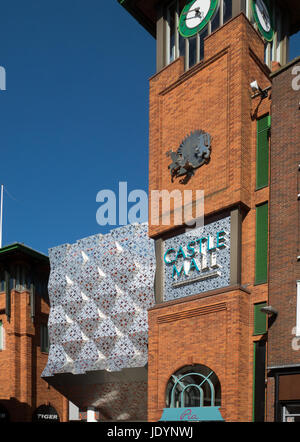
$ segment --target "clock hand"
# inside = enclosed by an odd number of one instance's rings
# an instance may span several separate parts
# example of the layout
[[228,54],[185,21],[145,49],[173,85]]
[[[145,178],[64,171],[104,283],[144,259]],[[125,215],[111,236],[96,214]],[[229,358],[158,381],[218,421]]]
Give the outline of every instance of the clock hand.
[[197,16],[201,16],[202,14],[202,12],[201,12],[199,7],[195,9],[195,15]]
[[202,12],[201,11],[200,7],[197,7],[194,9],[187,10],[189,11],[186,13],[195,12],[193,11],[200,13],[198,12]]
[[200,7],[193,9],[188,11],[187,15],[188,14],[191,12],[195,12],[195,16],[187,18],[189,17],[186,16],[185,20],[194,19],[195,17],[202,18],[203,14],[203,13],[200,9]]
[[263,19],[267,22],[268,21],[268,17],[265,11],[263,9],[262,13]]

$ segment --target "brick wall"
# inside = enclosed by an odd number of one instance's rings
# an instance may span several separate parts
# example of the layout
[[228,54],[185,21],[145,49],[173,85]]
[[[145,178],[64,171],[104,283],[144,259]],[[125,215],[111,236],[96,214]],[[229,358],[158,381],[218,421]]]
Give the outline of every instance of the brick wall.
[[[205,39],[205,60],[184,74],[184,62],[181,57],[150,79],[149,148],[150,236],[157,236],[169,230],[173,226],[159,226],[151,225],[151,190],[205,190],[205,214],[211,214],[223,208],[235,205],[241,202],[249,208],[254,204],[254,199],[260,199],[258,194],[254,196],[255,184],[255,156],[256,122],[251,117],[259,116],[269,111],[270,101],[265,99],[258,107],[259,100],[251,100],[250,83],[254,78],[264,87],[269,86],[268,69],[263,66],[264,48],[262,40],[243,14],[241,14]],[[168,167],[171,161],[165,154],[172,148],[175,152],[184,138],[196,129],[201,129],[212,135],[212,152],[209,164],[202,166],[188,184],[184,185],[177,180],[172,184]]]
[[[296,281],[300,279],[300,262],[296,262],[299,254],[299,203],[297,196],[300,190],[300,173],[298,169],[300,161],[300,113],[299,108],[300,92],[292,89],[292,80],[296,78],[292,73],[293,68],[300,65],[300,58],[284,68],[278,71],[273,78],[272,103],[272,133],[271,142],[270,221],[270,255],[269,270],[270,274],[269,287],[269,302],[278,312],[278,317],[269,331],[268,362],[269,367],[300,364],[300,351],[293,350],[292,341],[295,337],[292,332],[296,324]],[[273,412],[274,382],[269,380],[268,420],[273,420]]]
[[[293,338],[292,330],[296,323],[296,282],[300,277],[300,262],[296,262],[299,254],[299,203],[297,198],[300,188],[300,173],[298,169],[300,162],[300,113],[299,109],[300,91],[292,90],[292,70],[294,65],[274,76],[273,80],[272,101],[272,133],[271,156],[271,191],[270,214],[270,280],[269,284],[270,296],[270,302],[279,312],[278,318],[269,332],[269,357],[268,364],[272,366],[279,365],[300,363],[300,352],[293,351],[291,343]],[[300,59],[297,64],[300,66]]]
[[249,326],[249,294],[240,290],[236,290],[223,294],[219,294],[209,298],[202,298],[191,300],[186,300],[182,303],[167,303],[163,307],[151,309],[149,313],[149,367],[148,416],[150,421],[160,420],[165,404],[165,393],[168,381],[172,374],[185,365],[198,364],[205,365],[215,372],[219,379],[221,386],[221,413],[223,418],[228,421],[246,421],[251,419],[251,407],[248,400],[248,385],[251,380],[249,376],[249,353],[248,348]]
[[[149,311],[149,365],[148,410],[149,420],[159,420],[165,403],[165,390],[169,377],[180,367],[193,363],[206,365],[216,372],[221,382],[222,396],[221,414],[228,421],[252,421],[253,389],[253,342],[262,338],[253,334],[253,304],[268,300],[268,284],[255,285],[256,205],[269,201],[269,187],[256,191],[256,144],[257,118],[269,113],[271,103],[270,96],[264,100],[251,98],[250,82],[256,79],[263,89],[270,86],[269,71],[264,64],[264,45],[262,39],[242,13],[205,39],[205,59],[185,74],[183,58],[178,59],[150,79],[150,146],[149,169],[150,215],[151,216],[151,190],[205,190],[205,213],[207,217],[228,207],[240,207],[243,215],[242,225],[241,284],[248,289],[234,288],[221,290],[216,294],[204,294],[177,302],[161,304]],[[169,168],[170,160],[165,153],[171,149],[177,150],[184,137],[192,131],[200,128],[212,136],[212,150],[209,164],[202,166],[188,184],[171,183]],[[149,235],[153,237],[175,234],[174,226],[151,225],[150,217]],[[207,309],[216,304],[225,305],[223,310],[191,316],[189,312],[198,309]],[[173,320],[165,321],[160,318],[173,315]]]
[[34,323],[32,323],[30,315],[30,296],[28,291],[21,292],[15,291],[11,291],[11,319],[8,323],[5,313],[5,293],[0,293],[0,320],[2,321],[5,335],[5,345],[4,350],[0,351],[0,404],[4,405],[8,410],[12,421],[31,421],[33,412],[41,405],[50,403],[57,411],[61,421],[68,421],[68,402],[63,396],[51,387],[41,378],[41,374],[46,365],[48,355],[41,352],[40,343],[40,325],[42,320],[46,324],[49,311],[49,305],[40,297],[36,295],[36,314]]

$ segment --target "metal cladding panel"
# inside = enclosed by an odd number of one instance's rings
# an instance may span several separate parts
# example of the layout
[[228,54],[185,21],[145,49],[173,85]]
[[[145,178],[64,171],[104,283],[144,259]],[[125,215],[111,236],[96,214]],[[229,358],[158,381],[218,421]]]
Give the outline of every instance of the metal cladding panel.
[[143,367],[147,362],[148,323],[147,310],[154,305],[154,288],[155,262],[154,241],[148,237],[148,224],[137,224],[116,229],[105,235],[96,235],[78,241],[72,245],[67,244],[50,249],[49,254],[51,269],[48,288],[51,308],[48,322],[50,347],[47,366],[41,376],[46,377],[61,373],[81,374],[95,370],[119,371],[124,368]]

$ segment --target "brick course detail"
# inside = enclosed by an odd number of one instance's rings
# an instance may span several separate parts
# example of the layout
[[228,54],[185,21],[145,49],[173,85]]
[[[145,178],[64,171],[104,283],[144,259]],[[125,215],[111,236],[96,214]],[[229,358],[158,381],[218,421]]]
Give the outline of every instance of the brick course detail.
[[5,314],[5,293],[0,293],[0,319],[3,325],[4,333],[4,348],[0,353],[0,405],[5,406],[9,413],[12,422],[31,422],[34,411],[41,405],[50,404],[57,410],[61,422],[68,421],[68,403],[67,399],[50,386],[40,377],[46,365],[48,354],[40,352],[40,329],[41,323],[47,324],[49,310],[49,306],[42,297],[36,296],[36,305],[35,320],[32,324],[30,312],[30,296],[28,291],[21,292],[14,290],[11,293],[11,319],[9,323]]

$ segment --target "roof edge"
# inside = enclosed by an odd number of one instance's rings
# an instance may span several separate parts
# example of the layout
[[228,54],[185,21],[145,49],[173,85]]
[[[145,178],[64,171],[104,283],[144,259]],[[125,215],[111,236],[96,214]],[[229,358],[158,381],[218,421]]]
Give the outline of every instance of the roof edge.
[[270,76],[272,78],[276,77],[278,75],[284,71],[288,69],[295,64],[298,64],[296,63],[300,62],[300,56],[297,57],[290,61],[286,64],[281,67],[277,70],[271,73]]
[[29,247],[21,243],[15,243],[8,245],[0,249],[0,257],[5,254],[8,253],[18,251],[31,256],[40,260],[49,262],[49,258],[48,256]]
[[128,0],[117,0],[119,4],[127,10],[139,23],[141,25],[156,39],[156,24],[152,22],[149,18],[140,11],[133,7]]

